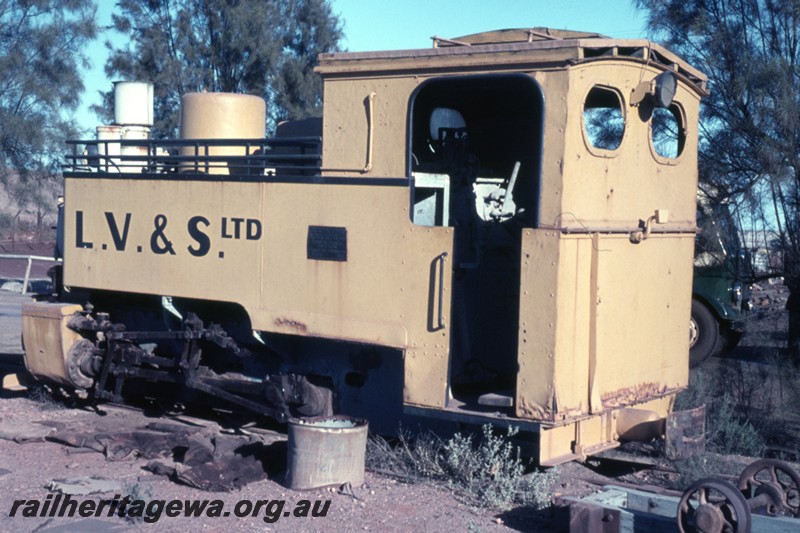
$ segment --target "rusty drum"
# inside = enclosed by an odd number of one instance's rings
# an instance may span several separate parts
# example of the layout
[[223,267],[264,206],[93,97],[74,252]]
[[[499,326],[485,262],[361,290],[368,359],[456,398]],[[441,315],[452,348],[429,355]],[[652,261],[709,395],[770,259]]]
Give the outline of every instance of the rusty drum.
[[309,489],[333,485],[339,485],[350,482],[353,486],[363,484],[368,421],[339,415],[290,420],[288,434],[287,487],[294,489]]

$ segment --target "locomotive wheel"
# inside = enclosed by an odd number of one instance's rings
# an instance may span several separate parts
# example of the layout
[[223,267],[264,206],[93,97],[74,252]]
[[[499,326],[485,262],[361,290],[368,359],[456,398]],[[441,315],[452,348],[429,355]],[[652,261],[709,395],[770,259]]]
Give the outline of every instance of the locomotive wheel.
[[767,514],[773,516],[781,514],[796,517],[800,516],[800,475],[787,463],[779,460],[765,459],[754,462],[744,469],[738,480],[738,487],[747,497],[752,498],[763,492],[765,492],[780,499],[780,504],[766,506]]
[[751,514],[747,503],[741,492],[733,485],[727,481],[711,478],[695,481],[683,494],[679,503],[677,519],[680,533],[696,532],[709,533],[738,533],[749,532],[751,528]]

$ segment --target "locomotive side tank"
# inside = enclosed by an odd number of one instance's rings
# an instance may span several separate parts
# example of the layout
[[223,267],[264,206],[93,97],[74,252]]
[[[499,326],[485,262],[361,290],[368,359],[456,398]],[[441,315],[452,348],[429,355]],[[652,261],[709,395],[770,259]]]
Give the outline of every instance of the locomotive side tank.
[[616,446],[621,438],[658,436],[677,393],[688,384],[688,339],[685,332],[690,313],[697,177],[697,123],[705,76],[649,40],[613,40],[594,34],[538,29],[491,32],[436,42],[430,50],[322,54],[318,70],[324,80],[324,113],[316,136],[263,138],[236,127],[237,114],[212,111],[221,102],[254,97],[208,94],[205,105],[184,106],[184,123],[209,114],[224,122],[224,135],[190,135],[173,142],[139,141],[148,156],[93,167],[77,154],[65,178],[63,283],[59,303],[34,303],[24,310],[25,355],[33,375],[88,390],[100,398],[121,398],[125,383],[140,380],[182,384],[184,389],[279,419],[337,411],[369,418],[371,425],[393,430],[402,414],[516,426],[539,434],[539,462],[556,465]]

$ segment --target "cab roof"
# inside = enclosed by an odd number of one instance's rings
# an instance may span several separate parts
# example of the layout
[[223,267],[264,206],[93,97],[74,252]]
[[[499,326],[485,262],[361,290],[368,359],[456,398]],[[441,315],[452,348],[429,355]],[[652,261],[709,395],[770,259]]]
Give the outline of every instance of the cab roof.
[[452,38],[432,37],[433,48],[422,49],[366,52],[341,52],[321,54],[317,71],[326,76],[373,72],[395,73],[400,71],[415,72],[462,67],[543,65],[562,66],[608,60],[627,60],[652,65],[675,72],[679,77],[701,95],[707,94],[707,77],[702,73],[660,45],[646,39],[614,39],[595,33],[545,28],[495,30]]

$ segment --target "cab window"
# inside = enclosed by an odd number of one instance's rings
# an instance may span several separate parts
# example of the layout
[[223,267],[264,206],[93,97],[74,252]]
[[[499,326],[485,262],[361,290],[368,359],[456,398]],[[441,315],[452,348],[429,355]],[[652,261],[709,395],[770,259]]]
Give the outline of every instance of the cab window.
[[609,88],[599,86],[595,86],[588,93],[584,103],[583,117],[584,131],[587,140],[590,146],[596,149],[610,151],[616,150],[621,144],[625,129],[625,119],[623,111],[621,98],[617,92]]
[[682,110],[675,103],[666,108],[657,108],[653,110],[653,114],[651,120],[651,140],[653,148],[658,156],[665,158],[672,159],[678,158],[681,154],[683,150],[685,142],[685,129]]

